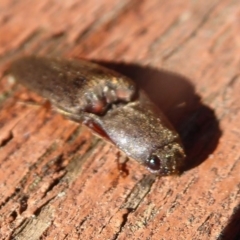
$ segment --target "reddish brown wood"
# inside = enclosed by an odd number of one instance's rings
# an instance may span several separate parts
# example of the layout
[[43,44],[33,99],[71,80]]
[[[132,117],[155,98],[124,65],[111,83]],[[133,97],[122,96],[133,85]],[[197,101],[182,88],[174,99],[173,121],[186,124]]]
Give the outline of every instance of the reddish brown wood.
[[[239,149],[240,123],[239,71],[240,61],[240,4],[238,0],[206,1],[165,0],[120,1],[96,0],[82,1],[36,1],[24,0],[20,1],[2,0],[0,6],[0,97],[0,239],[7,239],[202,239],[240,239],[240,197],[240,153]],[[128,75],[142,85],[156,103],[160,106],[182,136],[188,156],[188,163],[184,173],[178,177],[155,178],[136,162],[132,160],[125,162],[129,175],[120,174],[117,166],[118,154],[117,148],[92,135],[88,129],[66,119],[45,107],[43,99],[16,84],[3,73],[12,59],[27,54],[34,54],[67,57],[82,57],[97,61]],[[125,161],[125,156],[121,153],[121,158]]]

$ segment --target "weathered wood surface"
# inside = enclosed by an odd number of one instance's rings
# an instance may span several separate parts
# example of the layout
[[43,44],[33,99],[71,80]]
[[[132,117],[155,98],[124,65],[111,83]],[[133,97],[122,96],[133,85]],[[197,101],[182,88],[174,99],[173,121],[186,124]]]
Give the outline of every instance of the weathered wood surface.
[[[240,82],[239,78],[240,64],[240,4],[238,0],[191,1],[179,0],[168,1],[160,0],[124,1],[96,0],[82,1],[60,1],[0,0],[0,68],[2,78],[0,84],[0,239],[7,239],[240,239],[240,217],[240,149],[240,93]],[[151,97],[164,111],[181,135],[188,155],[188,162],[184,174],[178,177],[155,178],[133,160],[126,161],[127,175],[121,174],[117,167],[118,151],[115,147],[92,135],[89,130],[45,108],[43,99],[11,81],[3,72],[13,59],[26,54],[33,54],[68,57],[81,57],[101,62],[131,77],[144,87]],[[121,159],[126,160],[123,153]]]

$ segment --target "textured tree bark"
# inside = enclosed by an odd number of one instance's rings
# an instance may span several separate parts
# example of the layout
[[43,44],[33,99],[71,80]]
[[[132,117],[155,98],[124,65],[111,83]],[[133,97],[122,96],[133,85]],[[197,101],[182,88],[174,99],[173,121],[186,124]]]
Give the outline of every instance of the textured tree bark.
[[[240,104],[239,89],[240,38],[239,34],[240,4],[238,0],[198,1],[189,2],[182,0],[165,1],[161,0],[123,1],[94,0],[84,1],[49,1],[45,0],[33,2],[29,0],[16,1],[2,0],[0,4],[0,192],[0,239],[240,239],[240,217],[240,169],[239,132]],[[85,58],[102,64],[129,76],[141,86],[168,117],[182,137],[188,158],[184,173],[180,176],[160,178],[152,175],[136,162],[128,159],[114,146],[95,136],[85,127],[66,119],[59,114],[49,109],[42,98],[15,83],[4,73],[11,61],[18,57],[30,54],[64,57]],[[118,167],[119,157],[124,163],[125,171],[120,171]]]

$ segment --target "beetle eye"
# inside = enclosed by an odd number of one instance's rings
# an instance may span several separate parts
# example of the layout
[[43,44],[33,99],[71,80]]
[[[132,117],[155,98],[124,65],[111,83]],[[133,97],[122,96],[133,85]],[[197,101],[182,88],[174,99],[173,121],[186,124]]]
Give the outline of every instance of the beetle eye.
[[160,169],[161,165],[161,161],[160,160],[156,155],[153,155],[149,157],[146,162],[146,166],[151,170],[155,171]]

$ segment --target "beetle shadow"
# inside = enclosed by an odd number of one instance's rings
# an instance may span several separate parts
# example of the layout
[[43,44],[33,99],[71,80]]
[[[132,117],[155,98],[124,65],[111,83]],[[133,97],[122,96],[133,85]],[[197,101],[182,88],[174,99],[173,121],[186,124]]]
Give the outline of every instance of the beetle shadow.
[[224,229],[219,235],[218,240],[227,240],[225,239],[239,240],[240,238],[240,204],[239,204],[233,209],[233,213],[227,225]]
[[150,98],[162,111],[167,117],[180,135],[186,152],[187,158],[183,171],[185,171],[195,167],[202,163],[214,150],[218,143],[221,133],[218,121],[213,110],[209,107],[201,102],[201,98],[195,92],[194,87],[189,80],[182,76],[175,73],[157,69],[150,67],[145,67],[135,64],[115,63],[111,62],[97,61],[94,60],[94,62],[123,74],[131,79],[141,88],[145,91]]

